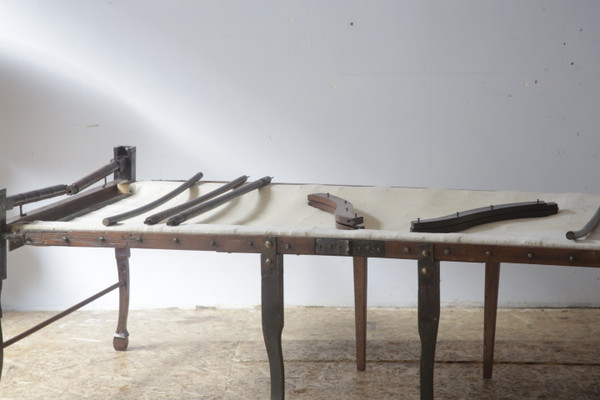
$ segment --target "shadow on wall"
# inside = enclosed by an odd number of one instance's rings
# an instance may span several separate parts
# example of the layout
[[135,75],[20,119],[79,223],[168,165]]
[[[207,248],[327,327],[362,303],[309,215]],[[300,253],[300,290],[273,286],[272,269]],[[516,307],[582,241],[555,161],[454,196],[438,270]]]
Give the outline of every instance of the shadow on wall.
[[[92,86],[82,85],[82,77],[71,79],[65,74],[58,74],[40,64],[31,64],[20,58],[0,53],[0,119],[2,123],[2,142],[0,146],[0,188],[6,188],[8,196],[57,184],[69,184],[109,162],[113,155],[113,147],[119,145],[135,145],[142,154],[137,170],[157,178],[169,171],[159,165],[153,168],[157,154],[176,154],[174,149],[164,142],[166,135],[160,135],[142,115],[119,98],[113,97]],[[26,247],[9,253],[8,278],[2,294],[2,304],[5,309],[35,309],[61,308],[64,302],[64,276],[73,275],[73,269],[64,271],[65,253],[58,249],[47,249],[43,254]],[[84,298],[80,292],[71,290],[66,303],[73,303]],[[113,283],[116,273],[111,268],[98,280]],[[24,205],[25,213],[48,202]],[[18,215],[18,208],[8,212],[8,218]],[[80,260],[86,263],[91,262],[82,255]],[[114,260],[108,255],[106,260],[112,264]]]
[[[162,175],[169,172],[169,168],[155,164],[158,157],[173,158],[176,165],[177,144],[170,144],[168,135],[160,132],[137,110],[123,100],[103,91],[96,86],[83,84],[85,76],[70,78],[64,74],[58,74],[40,64],[31,64],[21,59],[0,53],[0,119],[2,123],[2,145],[0,149],[0,187],[6,187],[8,195],[60,183],[68,184],[110,161],[115,145],[133,145],[138,147],[138,172],[155,175],[151,178],[163,179]],[[177,176],[164,176],[171,179],[188,174],[186,170],[177,172]]]

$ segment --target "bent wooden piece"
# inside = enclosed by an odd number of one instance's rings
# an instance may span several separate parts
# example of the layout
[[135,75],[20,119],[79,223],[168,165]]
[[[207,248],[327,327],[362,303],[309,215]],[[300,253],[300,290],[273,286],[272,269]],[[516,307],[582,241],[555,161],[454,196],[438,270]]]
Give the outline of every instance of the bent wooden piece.
[[444,233],[461,231],[471,227],[487,223],[512,219],[542,217],[556,214],[558,211],[558,207],[556,203],[548,203],[538,200],[534,202],[511,203],[507,204],[495,205],[464,211],[442,217],[424,220],[419,219],[411,222],[411,232],[417,232]]
[[231,192],[218,197],[177,214],[167,220],[167,225],[172,226],[176,226],[190,218],[194,217],[219,206],[229,201],[250,191],[261,187],[267,185],[271,182],[271,177],[266,176],[246,185],[238,188]]
[[579,230],[575,231],[568,231],[566,234],[567,239],[574,240],[583,237],[587,235],[597,226],[600,221],[600,206],[591,219],[586,223],[584,227]]
[[360,229],[364,228],[364,220],[362,216],[359,216],[354,212],[352,203],[351,203],[346,200],[328,193],[316,193],[308,195],[308,204],[312,206],[333,214],[334,214],[337,228],[340,229]]
[[109,226],[119,222],[139,215],[145,212],[153,209],[163,204],[189,188],[202,178],[203,173],[199,172],[175,189],[158,199],[136,209],[103,219],[103,225]]
[[196,206],[221,194],[224,193],[230,189],[237,187],[246,181],[248,177],[244,175],[204,195],[180,205],[171,208],[149,216],[145,219],[144,223],[148,225],[154,225],[165,219]]

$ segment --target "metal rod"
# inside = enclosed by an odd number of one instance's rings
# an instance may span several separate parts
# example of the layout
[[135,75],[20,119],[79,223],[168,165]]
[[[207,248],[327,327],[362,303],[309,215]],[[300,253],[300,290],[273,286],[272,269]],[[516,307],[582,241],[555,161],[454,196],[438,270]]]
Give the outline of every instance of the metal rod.
[[112,162],[104,166],[69,185],[68,190],[69,195],[75,194],[109,175],[110,174],[120,169],[120,164],[118,160],[113,160]]
[[228,193],[180,213],[172,217],[167,220],[167,225],[172,226],[176,226],[190,218],[217,207],[218,206],[250,191],[261,187],[267,185],[271,182],[271,177],[267,176],[232,191],[233,192]]
[[83,301],[56,315],[12,338],[4,342],[2,347],[5,348],[45,327],[54,322],[68,315],[82,307],[101,297],[125,284],[125,281],[120,281],[107,288]]
[[199,172],[175,189],[158,199],[152,202],[133,210],[110,217],[104,218],[102,222],[105,226],[109,226],[121,221],[131,218],[153,209],[173,198],[185,190],[189,188],[202,178],[203,173]]
[[579,230],[575,231],[568,231],[565,236],[570,240],[574,240],[581,237],[585,236],[591,232],[597,225],[600,221],[600,206],[591,219],[587,223],[584,227]]
[[148,225],[153,225],[167,218],[180,213],[186,210],[212,198],[240,185],[246,181],[248,177],[246,176],[242,176],[206,194],[183,204],[179,205],[147,217],[144,223]]
[[68,193],[68,186],[63,184],[62,184],[22,193],[11,196],[6,198],[7,209],[11,209],[14,207],[29,203],[35,202],[46,199],[66,194]]

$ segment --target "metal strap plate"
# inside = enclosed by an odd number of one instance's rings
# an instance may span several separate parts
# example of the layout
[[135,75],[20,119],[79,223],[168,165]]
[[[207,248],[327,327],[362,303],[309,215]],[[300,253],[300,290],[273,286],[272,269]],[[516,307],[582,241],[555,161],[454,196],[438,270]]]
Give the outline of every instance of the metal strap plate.
[[341,239],[317,238],[315,241],[315,254],[320,255],[356,256],[365,257],[383,257],[385,254],[385,245],[383,241],[371,240]]

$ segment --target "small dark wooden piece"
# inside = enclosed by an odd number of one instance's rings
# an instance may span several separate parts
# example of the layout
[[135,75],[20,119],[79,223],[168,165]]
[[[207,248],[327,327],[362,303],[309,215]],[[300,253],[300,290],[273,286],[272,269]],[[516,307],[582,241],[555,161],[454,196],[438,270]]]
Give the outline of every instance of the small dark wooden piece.
[[495,205],[460,212],[442,217],[424,220],[419,219],[411,222],[411,232],[419,232],[444,233],[461,231],[477,225],[499,221],[522,218],[527,218],[540,217],[552,215],[558,213],[558,207],[556,203],[548,203],[538,200],[534,202],[511,203],[507,204]]
[[354,211],[352,203],[351,203],[346,200],[328,193],[316,193],[308,195],[308,204],[312,206],[333,214],[334,214],[337,228],[340,229],[360,229],[364,228],[364,219],[362,216],[358,216]]

